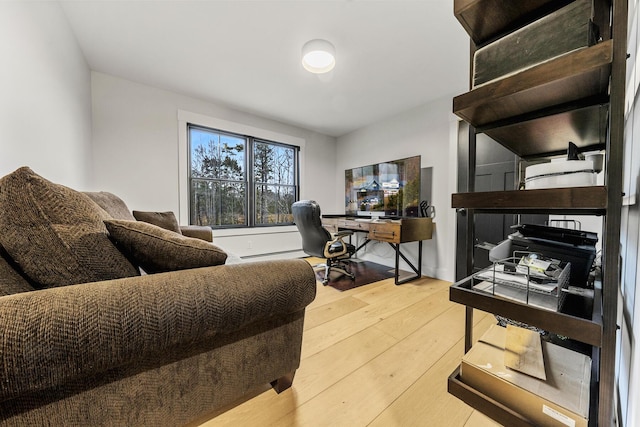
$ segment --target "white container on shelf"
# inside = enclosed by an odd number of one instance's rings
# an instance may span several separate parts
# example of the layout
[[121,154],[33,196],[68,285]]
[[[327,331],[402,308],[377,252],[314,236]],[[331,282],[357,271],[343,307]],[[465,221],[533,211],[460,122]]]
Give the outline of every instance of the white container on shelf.
[[536,189],[587,186],[592,186],[596,185],[597,179],[597,175],[594,169],[594,164],[592,160],[561,160],[528,166],[525,171],[525,189]]

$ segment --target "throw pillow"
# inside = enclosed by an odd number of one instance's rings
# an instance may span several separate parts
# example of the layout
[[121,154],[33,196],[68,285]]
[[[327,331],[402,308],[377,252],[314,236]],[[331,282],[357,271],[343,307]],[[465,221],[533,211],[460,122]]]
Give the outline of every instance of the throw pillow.
[[117,220],[106,220],[105,224],[112,238],[120,249],[125,253],[147,273],[155,273],[225,264],[227,255],[223,250],[211,243],[188,237],[182,235],[145,222]]
[[109,216],[85,195],[62,185],[52,183],[25,166],[0,179],[0,243],[29,279],[44,287],[51,287],[105,280],[138,275],[138,271],[114,245],[110,240],[103,222]]
[[181,230],[178,222],[176,217],[174,213],[170,211],[166,212],[150,212],[138,211],[134,210],[133,215],[137,221],[141,221],[152,224],[165,229],[181,234]]

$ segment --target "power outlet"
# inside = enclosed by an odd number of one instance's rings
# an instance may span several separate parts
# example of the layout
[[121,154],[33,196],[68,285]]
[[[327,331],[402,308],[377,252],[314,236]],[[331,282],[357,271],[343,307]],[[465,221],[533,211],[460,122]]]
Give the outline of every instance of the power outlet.
[[252,249],[253,248],[253,244],[252,240],[248,240],[247,245],[248,249]]

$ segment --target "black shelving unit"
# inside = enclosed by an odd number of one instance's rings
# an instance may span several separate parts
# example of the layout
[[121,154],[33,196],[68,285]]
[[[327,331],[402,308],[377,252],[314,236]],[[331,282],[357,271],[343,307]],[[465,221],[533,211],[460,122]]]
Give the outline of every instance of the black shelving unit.
[[[466,306],[465,347],[467,352],[472,344],[473,309],[477,309],[511,318],[570,338],[592,348],[592,376],[590,425],[607,426],[614,424],[614,408],[617,298],[619,282],[618,271],[620,220],[621,216],[627,11],[627,0],[594,0],[602,41],[595,45],[577,50],[504,78],[480,86],[453,99],[453,112],[470,124],[468,142],[462,153],[466,168],[461,175],[467,180],[459,184],[460,193],[452,194],[452,207],[458,211],[458,231],[473,236],[473,218],[476,213],[536,213],[597,215],[603,217],[602,244],[602,276],[594,290],[595,296],[588,305],[575,300],[574,306],[557,313],[475,291],[464,277],[472,274],[472,247],[470,238],[458,238],[457,266],[466,266],[466,274],[462,277],[458,268],[458,280],[450,289],[450,300]],[[583,151],[605,149],[605,186],[474,193],[475,159],[475,133],[484,133],[524,159],[552,156],[561,153],[570,139]],[[471,56],[476,49],[565,5],[571,1],[534,0],[523,2],[504,0],[454,0],[454,14],[471,38]],[[449,392],[500,423],[511,426],[532,425],[516,408],[508,408],[465,384],[457,368],[448,379]]]

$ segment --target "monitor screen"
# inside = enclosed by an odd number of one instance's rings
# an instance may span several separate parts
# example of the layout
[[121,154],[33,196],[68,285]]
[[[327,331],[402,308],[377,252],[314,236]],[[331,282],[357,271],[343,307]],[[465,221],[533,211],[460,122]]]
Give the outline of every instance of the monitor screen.
[[408,158],[396,160],[345,170],[345,211],[347,215],[376,217],[383,216],[419,216],[421,159],[420,155]]

